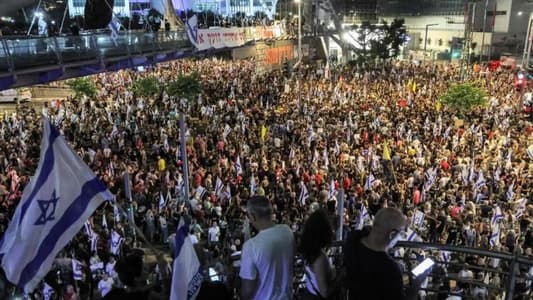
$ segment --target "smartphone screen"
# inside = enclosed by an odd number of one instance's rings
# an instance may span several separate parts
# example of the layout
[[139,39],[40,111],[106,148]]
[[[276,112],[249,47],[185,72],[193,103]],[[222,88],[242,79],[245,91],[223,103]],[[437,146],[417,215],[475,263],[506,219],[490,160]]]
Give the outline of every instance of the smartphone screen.
[[449,285],[451,289],[455,289],[457,284],[456,285],[456,281],[454,280],[450,280],[449,283]]
[[414,276],[418,276],[424,273],[425,272],[435,264],[433,260],[429,258],[426,258],[423,262],[416,266],[412,271],[412,273]]

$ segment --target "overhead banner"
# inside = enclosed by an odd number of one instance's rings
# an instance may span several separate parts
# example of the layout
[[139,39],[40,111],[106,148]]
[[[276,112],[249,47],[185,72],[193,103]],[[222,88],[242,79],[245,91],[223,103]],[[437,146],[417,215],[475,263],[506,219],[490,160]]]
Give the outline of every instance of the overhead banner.
[[279,26],[259,26],[255,27],[244,27],[220,28],[198,29],[197,46],[198,50],[216,49],[238,47],[245,45],[246,42],[256,40],[260,40],[278,38],[282,36],[282,32]]

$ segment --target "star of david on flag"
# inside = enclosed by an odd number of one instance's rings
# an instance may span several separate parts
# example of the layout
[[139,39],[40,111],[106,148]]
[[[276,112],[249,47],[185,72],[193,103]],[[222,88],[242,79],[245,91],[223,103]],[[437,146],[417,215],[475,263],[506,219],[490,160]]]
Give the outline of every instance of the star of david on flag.
[[38,285],[49,271],[57,254],[81,229],[92,214],[104,201],[113,199],[112,195],[106,187],[94,174],[75,152],[68,145],[57,129],[45,118],[43,122],[43,133],[39,163],[34,176],[26,186],[9,227],[0,242],[0,254],[1,264],[8,280],[27,293],[31,293]]

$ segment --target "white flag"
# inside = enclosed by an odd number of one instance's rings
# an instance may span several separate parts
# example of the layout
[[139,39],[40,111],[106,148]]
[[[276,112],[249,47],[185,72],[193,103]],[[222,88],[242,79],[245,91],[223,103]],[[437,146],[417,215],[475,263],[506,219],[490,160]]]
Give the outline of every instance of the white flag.
[[113,230],[111,235],[111,239],[110,250],[112,254],[117,255],[120,253],[120,246],[122,242],[122,238],[120,235],[120,234]]
[[194,300],[199,292],[202,281],[201,267],[192,243],[189,236],[189,230],[188,225],[184,224],[183,218],[181,218],[175,236],[175,257],[173,267],[173,273],[170,299],[175,300]]
[[83,268],[82,263],[75,259],[72,259],[72,264],[73,278],[74,280],[79,281],[83,280]]
[[309,193],[307,189],[307,188],[303,182],[301,182],[300,187],[301,185],[301,190],[300,192],[299,199],[298,199],[301,204],[304,205],[306,204],[306,201],[309,197]]
[[106,200],[112,200],[112,195],[108,190],[68,145],[66,141],[47,119],[44,119],[40,159],[35,175],[25,189],[22,198],[17,207],[13,218],[5,234],[0,242],[0,254],[2,265],[8,280],[16,285],[27,293],[31,293],[38,285],[49,271],[57,254],[80,230],[95,210]]

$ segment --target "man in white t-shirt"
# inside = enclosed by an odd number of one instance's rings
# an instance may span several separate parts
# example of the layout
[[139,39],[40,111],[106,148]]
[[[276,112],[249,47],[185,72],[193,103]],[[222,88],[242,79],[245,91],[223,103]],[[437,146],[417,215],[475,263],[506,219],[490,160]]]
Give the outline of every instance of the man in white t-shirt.
[[208,231],[208,235],[209,241],[210,244],[214,244],[218,243],[219,240],[220,230],[216,221],[213,221],[211,226]]
[[105,297],[110,290],[111,292],[112,286],[113,288],[114,281],[108,274],[104,272],[101,279],[98,284],[98,290],[100,291],[101,297]]
[[267,198],[260,196],[256,196],[248,200],[247,207],[248,217],[253,227],[257,229],[259,233],[254,237],[246,241],[243,246],[241,260],[241,266],[239,274],[241,278],[241,300],[261,300],[265,299],[274,300],[288,300],[292,299],[293,262],[294,256],[294,237],[292,232],[287,225],[277,225],[272,220],[272,208],[271,204]]

